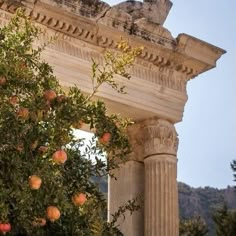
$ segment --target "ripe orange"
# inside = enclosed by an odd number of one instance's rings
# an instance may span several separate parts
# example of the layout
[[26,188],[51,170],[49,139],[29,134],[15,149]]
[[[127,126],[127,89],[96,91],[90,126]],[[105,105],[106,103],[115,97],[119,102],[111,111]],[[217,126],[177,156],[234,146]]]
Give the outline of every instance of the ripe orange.
[[4,235],[5,233],[11,231],[11,224],[9,223],[0,223],[0,232],[3,232]]
[[52,157],[52,158],[55,162],[59,164],[63,164],[67,159],[67,155],[65,151],[63,150],[59,150],[55,152],[54,153]]
[[29,177],[29,184],[31,189],[35,190],[39,189],[42,183],[42,182],[41,178],[36,175],[33,175]]
[[72,198],[73,203],[77,206],[81,206],[82,205],[87,201],[86,194],[82,193],[79,193],[75,194]]
[[48,208],[47,206],[46,214],[48,219],[52,222],[54,222],[54,221],[59,219],[60,217],[60,212],[58,208],[54,206],[49,206]]

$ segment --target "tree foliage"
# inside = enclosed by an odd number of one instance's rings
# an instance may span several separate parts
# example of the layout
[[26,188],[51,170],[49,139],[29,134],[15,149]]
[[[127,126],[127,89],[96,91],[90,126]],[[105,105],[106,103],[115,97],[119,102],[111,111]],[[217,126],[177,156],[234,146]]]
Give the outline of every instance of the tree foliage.
[[[6,27],[0,28],[0,160],[0,229],[3,233],[10,231],[8,235],[114,235],[118,234],[115,220],[108,224],[104,218],[103,209],[106,208],[106,201],[91,177],[107,175],[111,169],[117,167],[117,161],[125,161],[130,149],[125,130],[129,122],[116,115],[108,115],[105,104],[98,100],[91,100],[92,95],[96,92],[102,83],[107,83],[120,92],[124,91],[115,82],[114,75],[118,74],[124,77],[129,78],[126,68],[130,66],[140,52],[140,48],[131,49],[123,40],[118,46],[122,53],[106,52],[104,65],[99,65],[94,61],[92,68],[92,81],[94,85],[94,89],[91,95],[83,95],[78,87],[71,87],[68,92],[63,91],[53,73],[52,66],[40,60],[40,53],[43,49],[31,47],[41,31],[33,23],[22,14],[18,13]],[[86,124],[94,133],[94,137],[86,147],[83,139],[73,136],[74,128],[78,128]],[[137,207],[133,202],[126,208],[132,211]],[[10,224],[11,230],[1,230],[4,224]],[[84,147],[83,152],[80,147]]]
[[236,235],[236,211],[229,211],[227,205],[224,205],[222,208],[217,211],[216,212],[213,217],[216,227],[216,236],[232,236]]
[[236,160],[233,160],[231,164],[231,168],[232,168],[234,174],[233,175],[234,177],[234,181],[236,181]]
[[180,221],[179,232],[180,236],[203,236],[207,235],[208,231],[208,229],[204,221],[203,221],[200,216],[189,219],[182,220]]

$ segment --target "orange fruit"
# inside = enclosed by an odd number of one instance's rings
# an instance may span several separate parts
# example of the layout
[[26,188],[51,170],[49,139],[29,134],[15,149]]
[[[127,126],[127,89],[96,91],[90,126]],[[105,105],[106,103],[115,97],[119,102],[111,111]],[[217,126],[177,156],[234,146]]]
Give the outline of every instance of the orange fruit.
[[58,208],[54,206],[49,206],[48,208],[47,206],[46,214],[48,219],[52,222],[54,222],[54,221],[59,219],[60,217],[60,212]]
[[65,151],[63,150],[59,150],[55,152],[54,153],[52,157],[52,158],[55,162],[59,164],[63,164],[67,159],[67,155]]
[[73,203],[77,206],[80,206],[84,204],[87,200],[86,194],[82,193],[79,193],[75,194],[72,198]]
[[33,175],[29,177],[29,184],[31,189],[35,190],[39,189],[42,183],[42,182],[41,178],[36,175]]

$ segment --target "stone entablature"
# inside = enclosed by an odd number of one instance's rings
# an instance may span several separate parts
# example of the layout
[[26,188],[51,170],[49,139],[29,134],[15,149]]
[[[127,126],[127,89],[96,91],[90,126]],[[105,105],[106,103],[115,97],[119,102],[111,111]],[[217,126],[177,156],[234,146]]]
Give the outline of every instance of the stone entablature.
[[[221,49],[200,40],[184,34],[180,34],[176,39],[171,36],[170,32],[161,25],[148,18],[146,13],[142,13],[145,18],[141,18],[134,16],[126,8],[124,4],[118,4],[117,6],[111,7],[104,3],[98,4],[100,15],[87,15],[79,11],[74,14],[71,11],[71,7],[66,6],[65,4],[69,2],[75,4],[76,1],[62,0],[55,1],[49,0],[26,0],[0,1],[1,15],[2,24],[9,16],[6,12],[14,12],[18,7],[23,6],[26,8],[26,13],[42,27],[45,29],[46,35],[40,39],[44,42],[52,36],[56,36],[57,40],[44,51],[43,55],[44,59],[50,62],[54,67],[55,74],[64,86],[78,85],[86,93],[91,92],[91,83],[89,78],[91,67],[91,57],[102,63],[102,59],[101,55],[105,49],[115,50],[117,42],[122,38],[130,42],[131,46],[144,46],[144,50],[137,60],[135,66],[129,71],[132,76],[132,81],[124,81],[123,78],[117,78],[118,82],[127,87],[127,95],[114,95],[114,91],[107,86],[103,86],[98,94],[102,98],[106,101],[111,112],[118,112],[125,116],[131,117],[136,120],[142,120],[151,117],[157,116],[161,118],[167,119],[175,123],[181,121],[184,107],[187,100],[186,89],[186,84],[188,80],[209,69],[215,67],[216,60],[225,52]],[[156,1],[144,2],[143,5],[152,4],[166,9],[165,15],[160,15],[162,24],[170,9],[169,0],[157,0]],[[77,9],[86,9],[81,2]],[[132,25],[133,29],[131,32],[127,25],[128,23]],[[122,24],[116,24],[116,22],[124,20]],[[92,1],[83,0],[88,4],[92,3]],[[113,15],[112,19],[110,16],[111,12]],[[125,19],[126,27],[123,24]],[[62,8],[62,4],[67,7]]]
[[[137,33],[133,33],[136,37],[134,39],[129,31],[126,32],[124,28],[117,35],[117,25],[111,25],[105,14],[95,21],[83,16],[73,15],[68,11],[58,8],[54,8],[59,4],[61,7],[64,2],[64,6],[68,0],[62,1],[43,0],[39,1],[28,0],[24,1],[7,1],[3,2],[1,8],[14,13],[17,7],[27,5],[28,7],[28,14],[37,22],[66,35],[103,47],[108,47],[113,48],[123,35],[126,38],[131,36],[132,41],[134,45],[144,44],[145,49],[140,57],[144,60],[156,66],[166,66],[182,72],[188,74],[188,78],[194,77],[200,73],[205,69],[209,69],[214,66],[216,59],[225,51],[219,48],[200,40],[185,34],[181,34],[175,39],[171,36],[170,32],[161,25],[151,22],[144,18],[138,19],[137,28]],[[117,20],[116,18],[122,18],[122,14],[129,14],[120,10],[119,6],[123,4],[122,3],[117,6],[110,7],[109,10],[113,9],[114,12],[124,12],[112,17],[112,20]],[[141,35],[142,41],[137,40],[139,33],[142,34],[142,29],[146,30],[147,34],[144,38]],[[106,9],[109,7],[104,3],[102,8]],[[71,1],[75,5],[77,1]],[[208,67],[206,67],[205,63],[209,63]],[[205,56],[210,57],[207,61]],[[29,2],[32,2],[32,6],[30,6]],[[113,27],[103,27],[108,25]],[[105,21],[101,21],[104,17]],[[114,28],[113,32],[110,28]],[[132,16],[130,20],[132,21]]]
[[[132,46],[144,46],[144,50],[137,60],[135,66],[129,71],[133,77],[132,81],[125,81],[118,77],[120,83],[126,85],[128,93],[126,96],[118,96],[114,97],[114,92],[105,86],[101,90],[100,96],[105,99],[113,112],[113,98],[122,106],[121,113],[126,116],[139,120],[145,119],[149,117],[156,116],[167,119],[175,123],[181,120],[183,112],[184,106],[187,100],[186,89],[186,84],[188,80],[209,69],[215,66],[216,60],[220,57],[224,50],[185,34],[180,34],[176,39],[171,36],[170,32],[161,25],[164,21],[170,9],[171,5],[168,0],[144,1],[144,3],[139,3],[134,1],[118,4],[117,6],[111,7],[103,2],[83,0],[79,2],[75,0],[15,0],[13,1],[0,1],[0,7],[4,10],[1,14],[1,18],[2,24],[9,16],[6,11],[13,13],[18,7],[23,6],[26,8],[26,13],[41,26],[45,28],[46,34],[41,40],[45,42],[52,36],[56,36],[57,40],[51,45],[47,49],[44,53],[44,57],[55,67],[55,73],[65,86],[79,85],[83,91],[89,93],[91,90],[91,85],[88,77],[92,57],[102,64],[102,58],[101,54],[107,49],[115,50],[117,42],[122,38],[128,40]],[[158,6],[160,12],[155,13],[162,19],[159,25],[155,20],[148,18],[145,8],[148,4]],[[92,13],[89,15],[84,14],[89,3],[92,10],[97,9],[98,14]],[[134,15],[132,9],[138,9],[138,14]],[[133,28],[132,33],[128,27],[127,24],[131,24]],[[133,114],[130,114],[130,107],[134,108]],[[78,60],[83,68],[78,68]],[[124,22],[121,24],[116,24],[117,21]],[[67,63],[63,60],[66,55]],[[61,67],[63,67],[63,74],[61,72]],[[144,98],[136,100],[138,94],[139,98]],[[76,79],[74,75],[78,75]]]
[[[140,15],[146,17],[144,13],[134,16],[130,9],[132,4],[134,8],[139,4],[139,9],[148,2],[142,4],[134,2],[130,3],[122,3],[112,7],[107,4],[98,4],[101,15],[89,16],[74,14],[70,11],[71,7],[61,8],[55,6],[61,6],[69,2],[75,4],[76,1],[62,0],[53,1],[51,0],[26,0],[0,1],[1,13],[1,24],[8,20],[10,16],[7,12],[13,13],[19,6],[25,6],[27,14],[44,28],[46,33],[40,40],[44,42],[53,36],[58,37],[56,41],[48,47],[44,54],[44,58],[49,61],[55,68],[55,73],[65,86],[79,85],[83,91],[89,93],[91,90],[91,84],[89,80],[91,57],[102,64],[102,58],[101,54],[107,49],[115,50],[116,43],[122,38],[128,40],[132,46],[144,46],[143,52],[137,60],[135,66],[129,71],[133,77],[131,81],[125,81],[121,78],[117,78],[119,82],[127,87],[127,95],[114,95],[114,92],[105,86],[101,90],[99,95],[106,100],[112,112],[115,112],[113,100],[115,100],[115,105],[120,104],[117,109],[122,114],[130,117],[136,120],[142,120],[151,117],[156,116],[167,119],[175,123],[181,120],[183,112],[184,106],[187,100],[186,89],[186,84],[188,80],[209,69],[215,66],[217,60],[225,50],[223,50],[186,34],[180,34],[176,39],[171,36],[170,32],[161,25],[153,22],[147,18],[139,18]],[[125,15],[127,17],[122,20],[137,25],[136,30],[131,33],[123,28],[111,22],[121,19]],[[169,7],[168,1],[160,0],[149,3],[165,7],[167,15]],[[113,18],[109,18],[109,12],[115,13]],[[150,33],[143,37],[142,30]],[[84,8],[80,1],[79,9]],[[83,1],[90,4],[93,1]],[[132,106],[132,112],[129,111]]]

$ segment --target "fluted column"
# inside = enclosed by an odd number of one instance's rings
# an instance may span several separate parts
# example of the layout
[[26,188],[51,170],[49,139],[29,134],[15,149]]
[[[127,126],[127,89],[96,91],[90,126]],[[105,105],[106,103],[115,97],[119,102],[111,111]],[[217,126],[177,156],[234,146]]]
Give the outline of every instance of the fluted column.
[[178,205],[177,178],[177,163],[176,154],[178,143],[177,134],[173,125],[169,121],[158,119],[151,119],[145,121],[143,125],[143,134],[145,138],[144,147],[145,182],[145,230],[144,236],[178,236],[178,224],[179,220],[178,215]]

